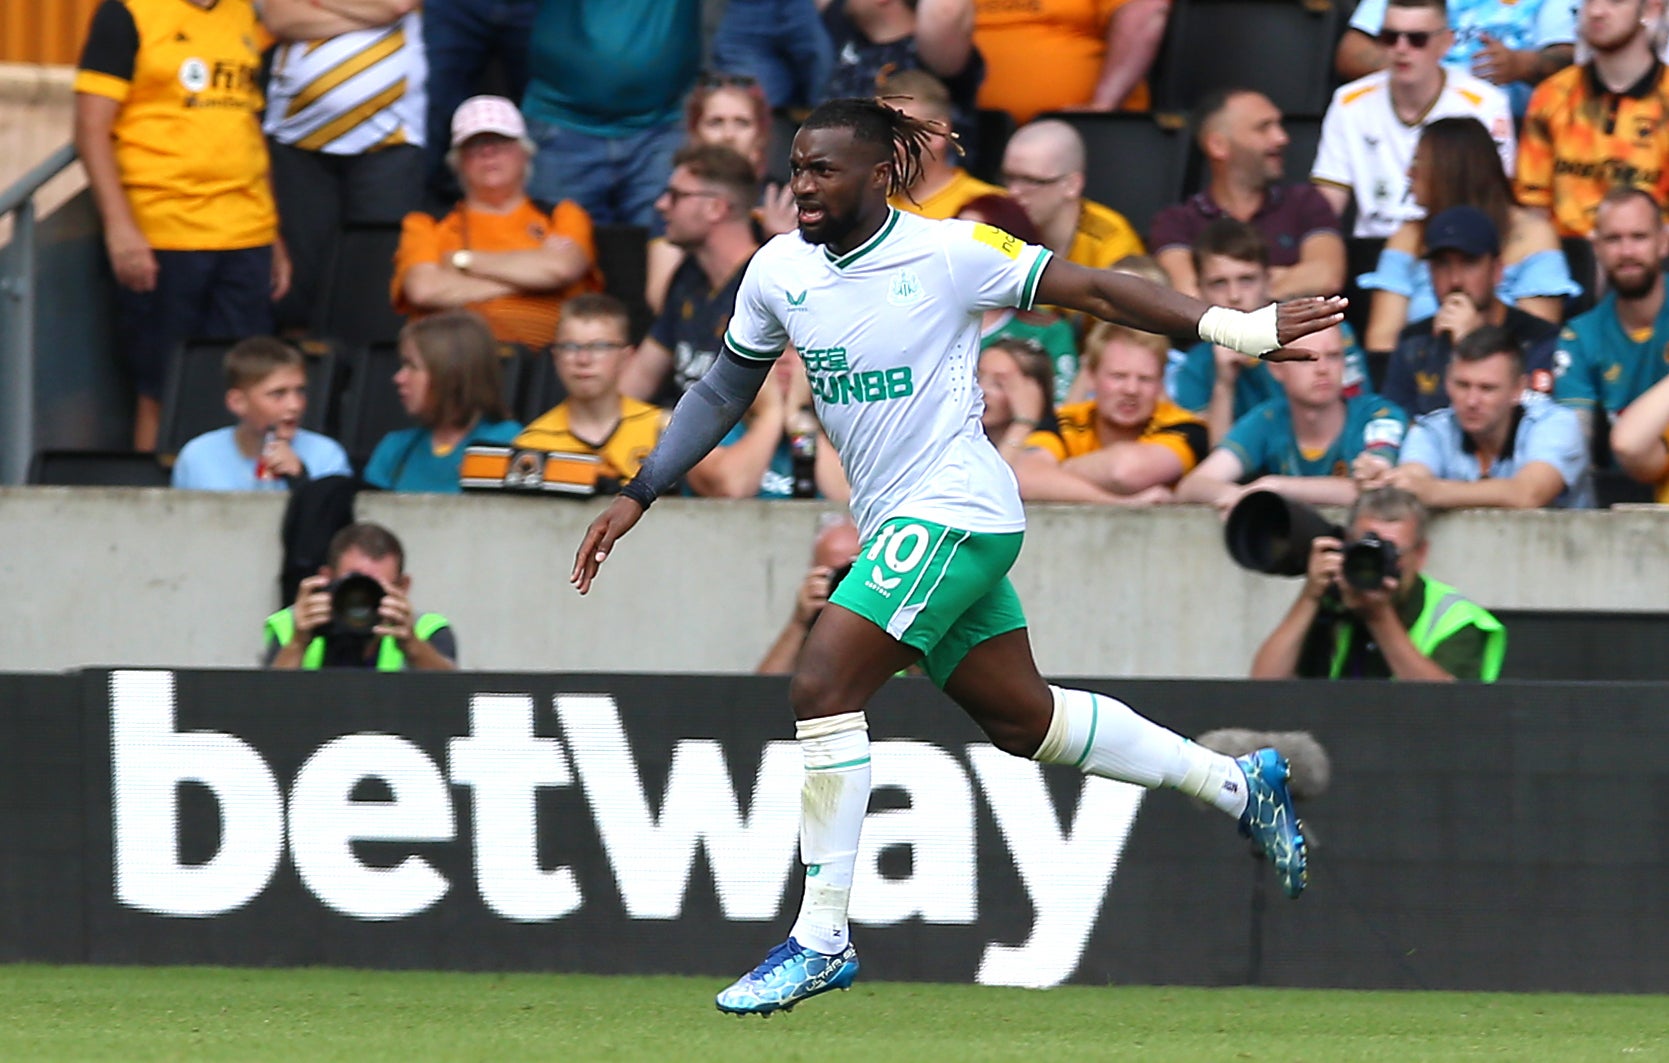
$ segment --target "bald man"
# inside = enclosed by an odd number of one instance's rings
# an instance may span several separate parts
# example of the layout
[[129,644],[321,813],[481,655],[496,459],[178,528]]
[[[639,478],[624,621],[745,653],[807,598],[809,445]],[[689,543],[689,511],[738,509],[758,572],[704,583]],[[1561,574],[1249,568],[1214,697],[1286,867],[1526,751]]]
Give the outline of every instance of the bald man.
[[1143,253],[1142,240],[1124,216],[1108,207],[1083,198],[1085,186],[1085,147],[1077,131],[1063,121],[1044,119],[1022,126],[1009,141],[1003,157],[1002,178],[1009,194],[1023,207],[1042,235],[1044,244],[1057,254],[1088,268],[1105,269],[1128,255]]
[[1211,171],[1208,189],[1160,212],[1151,226],[1149,244],[1178,291],[1199,295],[1191,251],[1201,232],[1214,220],[1227,217],[1250,223],[1261,234],[1269,251],[1273,298],[1280,299],[1310,295],[1332,295],[1342,291],[1346,278],[1346,252],[1339,219],[1318,188],[1308,182],[1284,184],[1284,153],[1289,141],[1279,109],[1264,94],[1233,87],[1213,93],[1201,102],[1196,119],[1196,138]]
[[861,542],[857,526],[845,514],[825,514],[813,543],[812,564],[801,581],[792,615],[756,669],[757,674],[786,675],[793,673],[801,649],[811,628],[841,578],[849,571],[860,550]]

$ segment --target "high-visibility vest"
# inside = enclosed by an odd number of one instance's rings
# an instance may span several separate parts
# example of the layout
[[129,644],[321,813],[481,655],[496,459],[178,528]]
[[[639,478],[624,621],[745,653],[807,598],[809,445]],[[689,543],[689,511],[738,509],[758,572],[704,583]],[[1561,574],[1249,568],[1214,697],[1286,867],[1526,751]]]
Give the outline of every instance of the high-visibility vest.
[[[1486,639],[1479,679],[1491,683],[1499,677],[1506,649],[1505,627],[1488,611],[1463,596],[1453,587],[1422,575],[1425,597],[1421,612],[1409,630],[1410,639],[1417,651],[1428,658],[1443,641],[1466,626],[1475,626],[1485,633]],[[1339,678],[1350,651],[1354,624],[1338,624],[1335,628],[1335,644],[1329,678]]]
[[[292,608],[288,607],[269,616],[265,623],[267,635],[281,647],[287,645],[294,636],[295,628]],[[380,638],[375,667],[380,671],[400,671],[406,668],[406,657],[395,639],[384,635]],[[442,628],[449,626],[449,621],[441,614],[425,613],[420,615],[413,627],[414,636],[425,641]],[[323,636],[316,636],[311,640],[303,654],[302,669],[318,670],[322,667],[327,642]]]

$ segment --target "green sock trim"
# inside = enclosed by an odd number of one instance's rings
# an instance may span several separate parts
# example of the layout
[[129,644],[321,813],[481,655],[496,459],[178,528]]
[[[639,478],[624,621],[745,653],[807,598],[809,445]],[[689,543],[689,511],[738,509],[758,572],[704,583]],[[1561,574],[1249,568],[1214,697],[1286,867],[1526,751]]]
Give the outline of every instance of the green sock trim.
[[1092,749],[1096,732],[1098,727],[1099,713],[1098,702],[1092,693],[1092,719],[1088,739],[1082,753],[1075,763],[1075,767],[1081,769],[1088,758]]
[[813,767],[808,766],[805,770],[809,772],[823,772],[836,771],[863,766],[871,763],[871,757],[867,755],[862,757],[837,764]]

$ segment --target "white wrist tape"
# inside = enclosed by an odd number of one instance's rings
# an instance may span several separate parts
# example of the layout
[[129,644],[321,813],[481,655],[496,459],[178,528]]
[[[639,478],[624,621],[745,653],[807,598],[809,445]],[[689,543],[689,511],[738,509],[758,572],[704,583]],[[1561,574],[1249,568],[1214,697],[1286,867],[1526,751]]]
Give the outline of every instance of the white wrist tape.
[[1277,333],[1277,305],[1272,303],[1252,312],[1244,312],[1220,306],[1209,307],[1199,321],[1198,332],[1201,339],[1253,356],[1260,356],[1280,346]]

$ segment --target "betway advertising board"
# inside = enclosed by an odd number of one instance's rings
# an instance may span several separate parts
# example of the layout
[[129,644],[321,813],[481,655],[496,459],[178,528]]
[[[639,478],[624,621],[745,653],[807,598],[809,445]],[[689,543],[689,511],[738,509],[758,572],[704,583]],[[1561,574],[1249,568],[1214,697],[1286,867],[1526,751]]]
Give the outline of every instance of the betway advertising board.
[[[278,965],[703,974],[722,986],[783,937],[799,904],[797,825],[801,766],[782,679],[719,676],[450,674],[433,676],[117,670],[0,677],[0,961]],[[1226,818],[1172,792],[1150,792],[1004,756],[925,680],[891,681],[869,707],[875,779],[851,908],[866,978],[1044,986],[1060,983],[1261,984],[1361,987],[1669,991],[1669,921],[1659,899],[1669,860],[1667,686],[1647,683],[1418,686],[1410,684],[1084,681],[1189,736],[1223,726],[1311,731],[1333,757],[1332,788],[1302,808],[1312,842],[1311,890],[1288,902]]]

